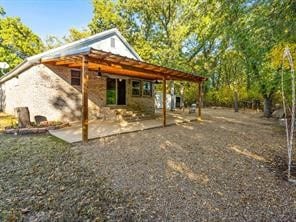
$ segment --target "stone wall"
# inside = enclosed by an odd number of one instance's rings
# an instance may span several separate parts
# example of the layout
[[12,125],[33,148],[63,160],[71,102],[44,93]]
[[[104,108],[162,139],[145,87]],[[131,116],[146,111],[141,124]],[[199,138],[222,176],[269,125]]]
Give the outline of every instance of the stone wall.
[[[81,86],[73,86],[70,84],[71,80],[71,69],[69,68],[54,66],[47,66],[40,64],[32,67],[25,71],[17,77],[7,81],[0,85],[0,104],[5,112],[12,114],[14,114],[14,107],[26,106],[29,107],[30,114],[32,122],[34,120],[34,116],[38,115],[45,116],[48,120],[75,121],[79,121],[81,118],[81,105],[82,103]],[[95,72],[89,72],[89,118],[104,118],[108,117],[110,119],[114,118],[115,113],[113,109],[106,107],[106,77],[98,78]],[[154,97],[133,97],[131,94],[131,80],[127,80],[127,108],[149,114],[154,113]]]
[[[14,107],[27,106],[30,112],[31,120],[34,120],[34,115],[40,115],[44,116],[49,120],[76,121],[81,120],[81,106],[82,102],[81,91],[81,87],[71,86],[70,82],[71,80],[70,71],[72,69],[54,66],[36,65],[27,70],[17,77],[14,78],[5,82],[1,85],[3,101],[2,102],[4,111],[11,114],[14,114]],[[95,118],[100,113],[100,109],[105,103],[105,95],[106,81],[95,77],[95,73],[89,72],[90,78],[89,83],[91,87],[89,94],[89,104],[90,118]]]
[[[132,83],[131,85],[132,80],[128,80],[127,100],[128,107],[129,107],[133,110],[135,110],[149,115],[154,114],[155,110],[155,105],[154,96],[132,96]],[[154,93],[151,94],[154,95]]]

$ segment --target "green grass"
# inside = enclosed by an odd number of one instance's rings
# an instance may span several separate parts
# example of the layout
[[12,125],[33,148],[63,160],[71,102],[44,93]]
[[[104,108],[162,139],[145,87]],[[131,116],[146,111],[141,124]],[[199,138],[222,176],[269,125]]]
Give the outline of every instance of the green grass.
[[15,117],[11,115],[6,114],[2,112],[0,112],[0,132],[4,130],[5,128],[6,127],[14,125],[18,122],[17,121]]

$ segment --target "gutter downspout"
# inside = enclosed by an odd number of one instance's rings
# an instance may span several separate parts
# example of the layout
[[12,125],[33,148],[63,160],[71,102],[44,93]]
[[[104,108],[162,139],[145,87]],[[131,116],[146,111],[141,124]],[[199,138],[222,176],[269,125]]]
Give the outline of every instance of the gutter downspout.
[[21,73],[34,65],[41,63],[39,62],[41,61],[35,62],[37,61],[30,61],[26,59],[22,62],[22,63],[17,66],[11,71],[5,75],[0,78],[0,84],[1,84],[15,77]]

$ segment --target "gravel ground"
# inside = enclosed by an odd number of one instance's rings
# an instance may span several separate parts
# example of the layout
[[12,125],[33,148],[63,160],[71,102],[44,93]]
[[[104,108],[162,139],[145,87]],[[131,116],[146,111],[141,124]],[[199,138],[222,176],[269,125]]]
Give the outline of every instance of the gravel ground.
[[296,186],[288,183],[285,179],[286,161],[285,134],[275,121],[262,118],[261,113],[245,112],[235,113],[231,110],[223,109],[205,109],[203,121],[121,135],[92,141],[86,145],[78,144],[71,146],[48,135],[15,137],[0,134],[0,221],[223,221],[296,221]]
[[287,221],[296,220],[296,186],[285,181],[286,158],[285,137],[283,129],[279,127],[275,120],[268,120],[261,117],[262,113],[246,112],[235,113],[231,110],[223,109],[205,109],[204,121],[134,133],[112,137],[94,141],[85,146],[77,145],[74,149],[82,151],[82,159],[83,165],[87,165],[95,171],[97,175],[107,177],[113,189],[132,196],[132,201],[138,205],[134,219],[153,221],[219,221],[223,220],[240,221],[271,221]]

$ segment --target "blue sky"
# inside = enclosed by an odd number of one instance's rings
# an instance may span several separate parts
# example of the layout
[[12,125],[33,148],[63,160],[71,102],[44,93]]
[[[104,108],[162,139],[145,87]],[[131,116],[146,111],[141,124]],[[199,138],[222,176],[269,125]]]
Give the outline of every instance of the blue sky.
[[55,35],[59,37],[63,37],[71,27],[81,28],[86,27],[91,19],[92,15],[92,5],[91,0],[0,0],[0,4],[5,10],[7,16],[19,16],[24,24],[31,28],[33,32],[37,34],[43,39],[48,35]]

